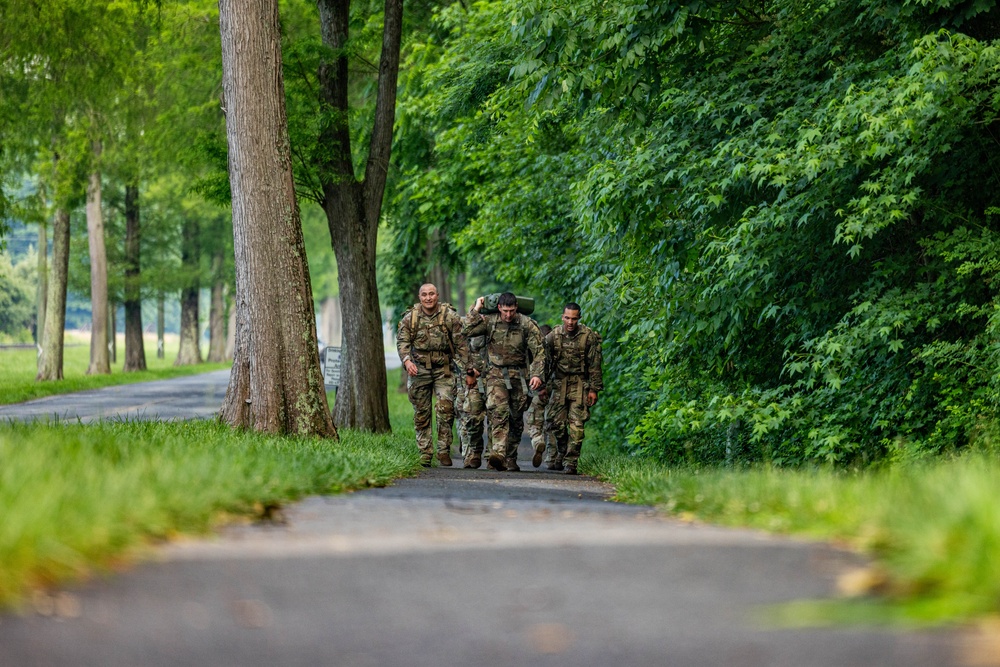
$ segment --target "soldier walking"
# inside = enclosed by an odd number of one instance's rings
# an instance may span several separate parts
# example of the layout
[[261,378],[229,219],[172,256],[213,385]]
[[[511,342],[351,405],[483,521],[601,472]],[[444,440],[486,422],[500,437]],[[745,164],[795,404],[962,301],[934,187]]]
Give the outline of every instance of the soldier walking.
[[486,415],[484,375],[486,369],[485,340],[482,335],[468,340],[470,355],[470,365],[478,374],[471,385],[466,382],[464,373],[456,382],[456,405],[458,420],[458,428],[465,468],[479,468],[482,462],[484,425]]
[[414,423],[421,464],[426,467],[431,466],[434,450],[431,431],[432,393],[436,400],[437,436],[437,458],[440,466],[452,466],[450,454],[454,421],[455,381],[456,365],[462,375],[470,362],[466,338],[462,333],[462,320],[448,304],[438,303],[438,289],[430,283],[420,286],[419,302],[403,313],[397,333],[397,350],[407,377],[407,393],[414,410]]
[[548,406],[548,417],[551,424],[551,434],[557,445],[557,457],[551,469],[559,469],[560,464],[567,474],[577,474],[577,465],[584,436],[584,426],[589,416],[590,408],[596,404],[599,391],[603,390],[601,337],[598,333],[579,323],[581,311],[579,304],[571,302],[564,306],[561,325],[552,330],[545,338],[545,348],[549,358],[547,388],[550,395]]
[[[517,449],[523,430],[523,415],[531,400],[529,390],[536,391],[541,387],[545,366],[545,352],[537,325],[528,317],[518,312],[517,299],[513,293],[505,292],[499,296],[498,313],[483,315],[484,298],[480,297],[464,321],[463,333],[469,337],[484,335],[486,340],[487,366],[485,375],[487,396],[486,405],[492,440],[487,467],[499,471],[507,470],[518,471]],[[466,381],[471,384],[475,381],[475,371]]]
[[[536,469],[541,465],[544,455],[548,469],[554,469],[554,462],[557,458],[555,445],[548,436],[546,417],[548,398],[547,393],[544,388],[538,392],[525,416],[533,450],[532,464]],[[543,323],[538,327],[543,340],[553,328]]]

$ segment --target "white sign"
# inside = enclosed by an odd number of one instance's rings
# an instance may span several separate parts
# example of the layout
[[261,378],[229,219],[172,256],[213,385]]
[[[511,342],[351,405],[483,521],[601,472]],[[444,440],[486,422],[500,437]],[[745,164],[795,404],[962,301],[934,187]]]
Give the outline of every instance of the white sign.
[[323,366],[324,384],[329,388],[336,388],[339,386],[341,373],[341,347],[328,346],[324,349],[322,357]]

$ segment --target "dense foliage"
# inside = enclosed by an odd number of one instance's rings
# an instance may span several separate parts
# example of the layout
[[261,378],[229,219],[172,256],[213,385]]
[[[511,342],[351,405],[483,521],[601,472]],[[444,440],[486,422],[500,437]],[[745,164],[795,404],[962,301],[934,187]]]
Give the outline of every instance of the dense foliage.
[[766,460],[786,464],[820,461],[848,464],[933,453],[961,446],[993,427],[997,408],[997,281],[1000,271],[996,192],[1000,15],[993,2],[940,0],[639,2],[510,0],[451,6],[439,12],[422,48],[413,48],[398,124],[417,150],[400,166],[399,209],[441,224],[464,254],[494,267],[499,277],[554,302],[572,298],[584,304],[584,320],[605,334],[608,390],[596,414],[602,434],[672,461]]

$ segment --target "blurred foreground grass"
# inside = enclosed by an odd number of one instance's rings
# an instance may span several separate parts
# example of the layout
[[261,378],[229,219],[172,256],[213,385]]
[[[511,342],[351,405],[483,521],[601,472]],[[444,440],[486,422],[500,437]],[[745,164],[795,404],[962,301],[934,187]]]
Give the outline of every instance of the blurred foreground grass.
[[958,457],[861,472],[762,468],[745,470],[668,468],[651,461],[601,453],[583,460],[584,470],[616,485],[618,501],[655,505],[680,518],[842,541],[874,557],[874,567],[841,580],[845,602],[798,604],[790,613],[798,624],[861,620],[896,623],[927,623],[964,620],[1000,612],[1000,462],[994,454],[981,452]]
[[0,606],[15,604],[32,588],[49,586],[96,573],[139,554],[150,544],[182,534],[199,534],[233,518],[260,516],[273,507],[312,493],[335,493],[372,486],[380,486],[420,469],[414,445],[410,409],[405,396],[394,392],[399,370],[391,372],[389,398],[394,434],[375,435],[341,429],[338,441],[267,436],[236,431],[213,421],[171,422],[106,422],[94,425],[5,424],[0,430]]
[[37,356],[35,349],[0,349],[0,404],[11,404],[47,396],[123,384],[173,378],[229,368],[229,363],[173,367],[177,352],[177,337],[167,339],[164,359],[156,358],[156,337],[144,339],[148,371],[124,373],[124,339],[122,335],[118,336],[118,362],[112,365],[112,373],[108,375],[85,375],[89,364],[89,343],[87,339],[68,331],[64,351],[64,379],[58,381],[36,382]]

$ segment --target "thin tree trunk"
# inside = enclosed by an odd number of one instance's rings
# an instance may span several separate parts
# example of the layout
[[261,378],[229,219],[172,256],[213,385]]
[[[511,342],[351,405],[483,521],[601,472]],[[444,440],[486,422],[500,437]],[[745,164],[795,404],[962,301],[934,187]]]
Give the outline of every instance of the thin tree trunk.
[[41,355],[46,310],[48,270],[47,265],[47,230],[45,222],[41,222],[39,226],[38,247],[38,268],[37,304],[35,334],[35,338],[38,354]]
[[467,312],[467,298],[465,282],[466,277],[464,272],[459,272],[456,277],[456,308],[459,313],[463,315]]
[[64,336],[70,243],[70,212],[64,208],[57,208],[53,224],[53,252],[47,292],[45,323],[42,339],[42,349],[38,361],[37,381],[59,380],[63,378],[63,366]]
[[157,297],[157,359],[165,359],[165,297],[163,292],[159,291]]
[[182,265],[187,281],[181,292],[181,315],[178,356],[175,361],[174,366],[193,365],[203,363],[200,347],[199,314],[199,297],[200,285],[199,270],[200,248],[200,232],[198,222],[190,218],[185,220],[183,227],[182,252]]
[[349,95],[347,45],[350,21],[350,0],[318,0],[322,41],[334,54],[333,60],[321,62],[319,73],[320,94],[327,121],[319,131],[319,142],[327,149],[318,161],[324,208],[338,265],[343,323],[343,345],[341,379],[334,408],[335,421],[343,426],[377,432],[389,431],[382,325],[375,275],[375,248],[390,154],[394,119],[402,18],[402,0],[385,0],[382,49],[380,57],[377,102],[363,181],[359,182],[354,171],[349,125]]
[[226,360],[232,360],[234,356],[235,348],[236,313],[235,303],[229,303],[229,312],[227,320],[226,345],[225,356]]
[[212,269],[213,282],[211,292],[209,320],[210,342],[207,362],[214,363],[219,363],[225,360],[225,349],[226,345],[225,326],[226,321],[225,312],[225,282],[221,276],[224,259],[220,251],[213,256]]
[[294,433],[336,438],[337,434],[329,409],[319,362],[314,306],[292,171],[287,127],[277,0],[220,0],[220,23],[223,59],[223,80],[232,204],[236,274],[236,326],[234,363],[220,418],[230,425],[272,433]]
[[[101,173],[96,167],[90,176],[87,192],[86,212],[90,258],[92,327],[91,328],[90,365],[86,374],[110,374],[111,370],[109,361],[108,338],[108,294],[107,261],[101,200]],[[94,159],[99,158],[101,153],[101,142],[93,142]]]
[[146,370],[147,366],[145,357],[141,308],[141,273],[140,258],[141,236],[139,198],[139,191],[137,185],[127,185],[125,191],[125,215],[126,219],[124,307],[125,315],[125,360],[123,370],[129,372]]
[[109,301],[108,316],[108,347],[110,360],[111,364],[117,364],[117,339],[116,335],[117,319],[116,317],[117,313],[116,304],[113,300]]

